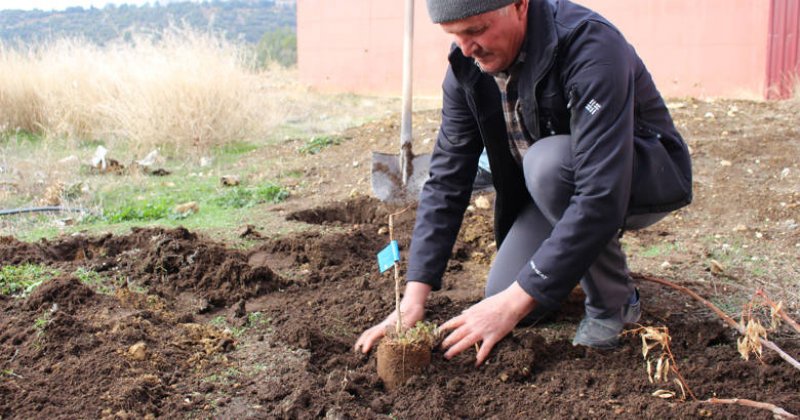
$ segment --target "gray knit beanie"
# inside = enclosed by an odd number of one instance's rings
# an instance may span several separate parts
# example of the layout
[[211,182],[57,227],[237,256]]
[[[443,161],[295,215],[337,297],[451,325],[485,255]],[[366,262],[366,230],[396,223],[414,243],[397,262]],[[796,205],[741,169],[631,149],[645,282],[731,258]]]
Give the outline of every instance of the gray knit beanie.
[[428,11],[432,21],[436,24],[458,20],[473,16],[498,9],[508,5],[514,2],[514,0],[427,0]]

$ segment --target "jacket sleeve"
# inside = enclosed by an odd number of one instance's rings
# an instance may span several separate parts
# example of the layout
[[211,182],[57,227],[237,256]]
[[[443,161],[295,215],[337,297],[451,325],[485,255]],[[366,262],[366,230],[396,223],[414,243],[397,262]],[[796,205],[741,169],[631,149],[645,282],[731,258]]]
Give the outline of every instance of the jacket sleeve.
[[441,126],[431,158],[430,175],[421,192],[419,205],[409,253],[409,261],[406,277],[408,281],[418,281],[431,285],[435,291],[441,288],[441,279],[452,251],[453,246],[462,223],[464,213],[469,201],[480,154],[483,146],[477,124],[468,104],[465,93],[458,83],[450,67],[443,83],[443,102]]
[[561,218],[555,225],[550,237],[542,244],[519,274],[517,279],[521,287],[545,307],[556,308],[578,282],[603,249],[623,225],[629,201],[633,168],[634,92],[635,52],[614,28],[598,21],[589,21],[576,29],[563,52],[561,64],[562,80],[569,101],[575,192]]

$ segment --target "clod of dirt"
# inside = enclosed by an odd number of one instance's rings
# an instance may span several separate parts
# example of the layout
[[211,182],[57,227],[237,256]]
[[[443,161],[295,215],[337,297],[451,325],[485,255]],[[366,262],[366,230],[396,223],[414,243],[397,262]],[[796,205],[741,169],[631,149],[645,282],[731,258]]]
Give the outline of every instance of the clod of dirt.
[[241,238],[246,238],[257,239],[261,238],[261,234],[257,231],[255,226],[251,224],[246,225],[241,227],[237,230],[237,235]]
[[[388,215],[393,212],[389,207],[376,199],[371,197],[358,197],[343,203],[337,203],[327,206],[293,212],[287,216],[287,220],[299,221],[311,224],[334,224],[338,223],[353,224],[373,224],[387,221]],[[406,212],[412,215],[414,212]]]
[[138,361],[142,361],[146,359],[147,353],[147,347],[145,343],[140,341],[133,345],[128,349],[128,355],[131,360]]
[[422,373],[431,364],[431,351],[428,346],[417,344],[407,344],[384,338],[379,345],[377,349],[377,371],[379,376],[383,381],[385,386],[388,390],[392,390],[404,384],[410,377]]
[[26,302],[26,307],[30,310],[38,310],[44,306],[50,307],[53,304],[57,304],[61,308],[69,310],[80,305],[94,296],[95,292],[83,284],[77,279],[71,276],[59,277],[45,283],[36,289]]
[[240,251],[227,249],[221,244],[210,242],[202,239],[182,228],[171,230],[154,230],[151,234],[150,244],[141,253],[139,267],[134,267],[134,271],[146,273],[143,280],[146,285],[150,286],[152,291],[163,296],[173,296],[185,290],[191,291],[208,300],[211,306],[222,306],[244,299],[265,294],[286,286],[290,283],[273,272],[270,267],[263,265],[254,267],[249,264],[246,255]]

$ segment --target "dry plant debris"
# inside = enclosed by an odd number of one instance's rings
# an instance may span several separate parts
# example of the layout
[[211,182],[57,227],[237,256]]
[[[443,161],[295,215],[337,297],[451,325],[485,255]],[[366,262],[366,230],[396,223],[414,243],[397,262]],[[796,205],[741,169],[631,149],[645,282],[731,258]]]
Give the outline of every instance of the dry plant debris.
[[[642,341],[642,355],[645,361],[649,383],[664,382],[669,382],[670,371],[675,374],[674,381],[680,390],[682,395],[681,399],[685,401],[687,393],[693,400],[697,399],[679,372],[670,347],[671,336],[667,327],[656,327],[642,326],[635,329],[626,331],[622,334],[628,334],[639,335]],[[655,390],[652,395],[657,397],[666,399],[675,397],[676,393],[672,391],[663,389]],[[654,350],[661,352],[656,355],[650,352]],[[655,371],[652,367],[655,362]]]
[[[637,273],[633,273],[632,276],[639,279],[648,281],[666,286],[686,294],[698,301],[710,309],[716,314],[729,326],[735,329],[742,335],[747,337],[748,333],[745,325],[741,325],[732,318],[726,314],[715,305],[695,292],[686,287],[675,284],[664,279]],[[779,356],[796,369],[800,370],[800,363],[793,357],[787,353],[773,342],[762,336],[753,336],[758,332],[754,329],[749,337],[754,340],[758,341],[760,345],[768,348],[776,352]]]

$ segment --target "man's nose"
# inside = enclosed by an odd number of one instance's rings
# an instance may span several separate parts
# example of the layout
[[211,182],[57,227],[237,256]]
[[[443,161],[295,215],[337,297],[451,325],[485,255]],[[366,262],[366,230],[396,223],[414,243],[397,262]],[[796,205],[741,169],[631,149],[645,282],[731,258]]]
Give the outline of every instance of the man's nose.
[[467,57],[472,57],[473,53],[477,50],[477,44],[471,39],[467,37],[456,37],[456,42],[459,47],[462,51],[463,54]]

